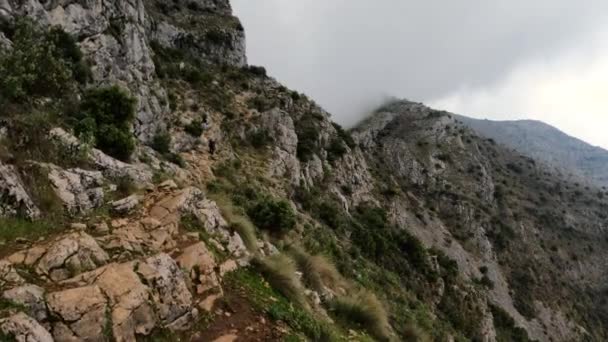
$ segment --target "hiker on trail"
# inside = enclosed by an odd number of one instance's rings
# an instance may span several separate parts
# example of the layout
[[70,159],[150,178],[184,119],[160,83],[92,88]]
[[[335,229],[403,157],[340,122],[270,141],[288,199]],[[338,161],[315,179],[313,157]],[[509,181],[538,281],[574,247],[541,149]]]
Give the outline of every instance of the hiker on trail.
[[209,142],[209,151],[211,155],[214,155],[216,150],[216,144],[215,140],[210,139]]

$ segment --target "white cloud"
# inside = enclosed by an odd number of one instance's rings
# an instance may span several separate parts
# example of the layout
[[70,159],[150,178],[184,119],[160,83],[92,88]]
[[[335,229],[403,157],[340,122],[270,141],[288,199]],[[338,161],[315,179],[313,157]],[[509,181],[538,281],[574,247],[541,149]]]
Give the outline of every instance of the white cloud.
[[462,114],[504,119],[535,118],[555,125],[569,133],[608,148],[608,138],[604,138],[602,128],[608,123],[604,114],[608,109],[603,93],[608,83],[607,67],[608,51],[604,43],[607,39],[605,23],[608,16],[608,0],[588,0],[583,3],[569,0],[339,0],[232,0],[236,13],[243,21],[248,36],[248,54],[251,63],[267,66],[268,72],[290,87],[305,92],[333,113],[336,120],[346,125],[356,122],[364,112],[388,95],[434,104]]
[[493,84],[471,89],[464,87],[447,96],[429,102],[434,107],[479,118],[486,118],[503,120],[520,119],[534,119],[543,121],[553,125],[572,135],[596,145],[608,148],[608,135],[605,131],[608,127],[608,51],[608,33],[602,31],[585,42],[581,42],[560,53],[552,59],[537,60],[516,66],[506,77]]

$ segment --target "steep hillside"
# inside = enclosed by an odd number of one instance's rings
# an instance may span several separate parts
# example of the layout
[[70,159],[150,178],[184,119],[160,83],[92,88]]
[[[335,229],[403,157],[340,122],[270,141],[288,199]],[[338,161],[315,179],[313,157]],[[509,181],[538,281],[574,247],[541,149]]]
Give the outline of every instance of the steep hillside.
[[494,139],[498,143],[504,145],[530,157],[562,169],[565,174],[571,173],[576,177],[589,180],[600,186],[608,186],[608,151],[588,144],[578,139],[572,137],[547,124],[541,122],[528,120],[514,121],[502,121],[480,120],[459,116],[460,120],[483,136]]
[[246,65],[244,31],[226,0],[187,1],[113,0],[49,2],[30,1],[0,1],[0,112],[2,132],[0,160],[0,340],[55,341],[509,341],[605,341],[606,279],[605,192],[568,182],[539,164],[478,136],[450,115],[402,100],[380,109],[351,133],[342,129],[312,100],[268,77],[264,68]]

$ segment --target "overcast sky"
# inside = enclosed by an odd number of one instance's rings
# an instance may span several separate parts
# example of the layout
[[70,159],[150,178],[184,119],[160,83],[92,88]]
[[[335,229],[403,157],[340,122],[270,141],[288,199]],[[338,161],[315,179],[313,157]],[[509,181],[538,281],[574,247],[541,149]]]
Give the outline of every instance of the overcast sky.
[[608,149],[608,1],[603,0],[326,0],[232,0],[234,9],[247,30],[249,63],[266,66],[270,74],[292,88],[306,93],[332,113],[335,120],[347,126],[359,120],[364,113],[390,96],[424,102],[434,107],[479,118],[508,119],[528,118],[542,120],[591,143]]

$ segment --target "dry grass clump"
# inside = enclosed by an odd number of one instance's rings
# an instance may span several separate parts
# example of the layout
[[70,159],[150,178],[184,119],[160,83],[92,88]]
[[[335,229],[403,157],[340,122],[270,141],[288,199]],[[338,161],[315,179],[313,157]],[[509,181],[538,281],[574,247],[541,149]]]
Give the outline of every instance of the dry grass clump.
[[335,316],[345,321],[353,323],[364,329],[375,338],[381,341],[390,341],[392,335],[387,313],[384,307],[374,294],[364,290],[347,297],[339,297],[334,299],[331,306]]
[[215,195],[214,199],[221,211],[222,215],[230,225],[230,228],[237,232],[242,239],[249,251],[254,254],[257,254],[258,248],[258,239],[257,239],[255,227],[243,211],[236,207],[228,197],[224,195]]
[[326,287],[337,292],[338,289],[347,287],[346,283],[332,262],[322,255],[312,255],[308,253],[301,248],[293,245],[290,249],[290,253],[296,262],[299,269],[303,274],[303,278],[306,284],[315,291],[323,292]]
[[263,258],[257,256],[253,261],[254,265],[258,268],[272,287],[294,303],[306,309],[310,308],[304,295],[305,289],[296,273],[297,271],[296,264],[292,258],[285,254],[281,253]]

